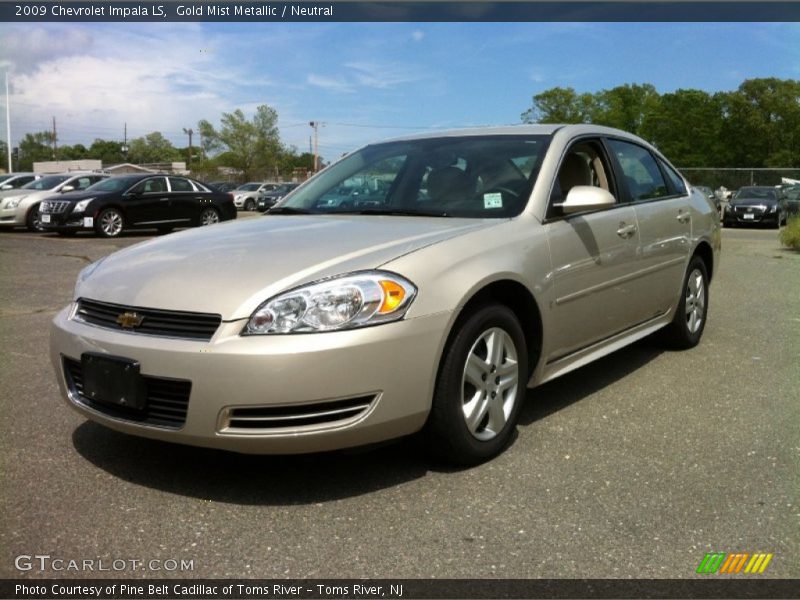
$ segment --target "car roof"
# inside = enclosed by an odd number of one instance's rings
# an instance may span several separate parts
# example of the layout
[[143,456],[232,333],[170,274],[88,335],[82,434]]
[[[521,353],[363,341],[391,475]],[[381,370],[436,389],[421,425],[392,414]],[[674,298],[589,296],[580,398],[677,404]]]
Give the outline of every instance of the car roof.
[[569,134],[583,134],[592,133],[602,135],[612,135],[634,139],[639,139],[635,135],[619,129],[593,124],[524,124],[522,125],[490,126],[433,131],[394,138],[387,141],[398,141],[448,137],[487,136],[516,135],[552,135],[560,131]]

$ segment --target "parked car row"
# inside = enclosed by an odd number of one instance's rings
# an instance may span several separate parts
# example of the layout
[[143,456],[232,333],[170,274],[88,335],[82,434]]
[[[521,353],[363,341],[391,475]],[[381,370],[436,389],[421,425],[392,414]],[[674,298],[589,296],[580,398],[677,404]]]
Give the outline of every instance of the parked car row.
[[115,237],[129,229],[155,229],[161,232],[168,232],[177,227],[190,227],[210,224],[237,218],[231,194],[218,191],[206,184],[188,177],[159,174],[140,174],[113,176],[99,172],[73,172],[34,177],[19,189],[0,189],[0,226],[9,228],[24,227],[31,231],[54,231],[61,235],[71,235],[80,231],[88,231],[103,237]]
[[272,206],[280,199],[294,189],[299,186],[299,183],[285,182],[281,183],[273,182],[249,182],[233,189],[233,184],[226,182],[219,182],[211,185],[222,191],[229,191],[233,195],[235,207],[240,210],[251,211],[258,210],[262,213]]
[[723,225],[729,227],[740,225],[758,224],[767,225],[777,228],[786,223],[788,217],[787,202],[787,197],[780,188],[768,186],[748,186],[740,189],[733,195],[726,207],[723,216]]
[[777,228],[786,223],[788,216],[800,213],[800,186],[783,185],[779,186],[746,186],[734,191],[730,191],[725,188],[719,188],[716,192],[707,186],[692,186],[698,191],[714,203],[725,226],[730,227],[741,225],[764,225]]

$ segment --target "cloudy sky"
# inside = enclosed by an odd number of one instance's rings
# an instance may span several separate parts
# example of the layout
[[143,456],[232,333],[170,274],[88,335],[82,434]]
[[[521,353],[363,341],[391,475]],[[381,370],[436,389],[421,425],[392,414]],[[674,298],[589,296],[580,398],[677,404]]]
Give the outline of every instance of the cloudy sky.
[[[366,142],[432,128],[518,123],[534,94],[557,85],[592,92],[626,83],[653,83],[661,93],[681,88],[699,88],[710,92],[735,89],[746,77],[800,78],[800,24],[562,23],[346,23],[320,24],[264,23],[18,24],[0,23],[0,67],[9,71],[12,145],[26,133],[49,129],[55,115],[61,144],[90,143],[96,138],[122,140],[125,122],[129,139],[159,130],[180,147],[189,143],[182,131],[204,118],[218,124],[221,113],[239,108],[250,114],[259,103],[277,109],[282,140],[303,150],[309,148],[310,120],[322,121],[320,153],[330,159]],[[2,139],[6,138],[4,118],[0,123]]]

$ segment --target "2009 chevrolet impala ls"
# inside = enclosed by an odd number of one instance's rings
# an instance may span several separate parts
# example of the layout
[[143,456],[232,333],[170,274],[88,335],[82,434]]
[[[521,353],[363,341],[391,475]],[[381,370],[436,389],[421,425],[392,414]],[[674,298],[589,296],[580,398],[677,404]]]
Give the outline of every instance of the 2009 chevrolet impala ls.
[[56,316],[52,327],[51,356],[65,401],[84,416],[117,430],[152,438],[252,453],[297,453],[361,445],[422,431],[433,451],[450,461],[472,465],[502,452],[515,428],[526,388],[553,379],[658,330],[673,347],[688,348],[698,344],[706,322],[709,283],[718,261],[720,230],[715,206],[694,190],[656,149],[626,132],[591,125],[542,125],[458,131],[406,138],[367,146],[349,155],[299,187],[265,217],[166,236],[129,247],[87,267],[78,278],[73,302]]

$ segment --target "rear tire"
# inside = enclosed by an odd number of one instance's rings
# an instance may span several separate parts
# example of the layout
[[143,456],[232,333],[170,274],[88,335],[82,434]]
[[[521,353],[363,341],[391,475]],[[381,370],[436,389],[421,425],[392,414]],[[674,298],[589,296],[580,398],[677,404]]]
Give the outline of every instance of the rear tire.
[[701,338],[706,324],[709,298],[707,269],[702,259],[695,255],[691,260],[686,272],[681,290],[681,296],[673,320],[663,331],[663,340],[670,347],[677,349],[687,349],[696,346]]
[[489,304],[480,307],[460,321],[444,352],[436,383],[431,411],[423,433],[430,452],[448,463],[465,466],[478,464],[494,457],[505,449],[514,435],[526,388],[528,364],[527,350],[523,331],[516,316],[508,307],[498,304]]
[[217,223],[220,221],[220,217],[219,213],[215,208],[211,207],[205,207],[201,212],[199,218],[199,225],[201,226],[212,225]]

